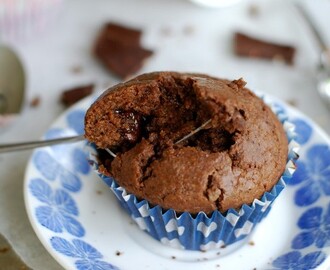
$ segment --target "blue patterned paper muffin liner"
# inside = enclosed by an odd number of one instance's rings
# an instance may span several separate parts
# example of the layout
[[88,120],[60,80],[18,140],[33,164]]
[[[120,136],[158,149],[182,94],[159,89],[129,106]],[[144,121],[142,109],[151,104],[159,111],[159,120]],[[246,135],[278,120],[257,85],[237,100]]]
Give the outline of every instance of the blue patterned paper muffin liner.
[[295,162],[298,158],[299,145],[295,140],[295,126],[291,123],[287,121],[287,117],[284,112],[280,107],[270,105],[283,125],[285,131],[288,139],[288,159],[285,170],[278,182],[269,192],[265,192],[260,199],[255,199],[251,205],[244,204],[237,212],[235,209],[229,209],[225,214],[219,211],[215,211],[210,215],[201,212],[194,216],[187,212],[178,214],[173,209],[165,210],[158,206],[150,206],[147,200],[140,200],[132,194],[130,194],[122,187],[118,185],[114,179],[99,173],[98,168],[97,151],[93,144],[87,147],[90,154],[90,162],[97,173],[110,188],[114,193],[123,207],[137,224],[143,230],[160,242],[169,246],[185,250],[194,250],[205,251],[230,245],[243,239],[251,233],[254,228],[268,213],[273,202],[284,188],[296,169]]

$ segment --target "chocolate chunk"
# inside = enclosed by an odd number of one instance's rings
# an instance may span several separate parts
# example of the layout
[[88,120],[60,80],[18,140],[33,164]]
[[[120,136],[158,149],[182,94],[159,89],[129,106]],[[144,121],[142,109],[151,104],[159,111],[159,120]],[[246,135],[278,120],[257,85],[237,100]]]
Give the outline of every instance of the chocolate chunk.
[[260,58],[273,60],[277,59],[282,60],[288,64],[293,64],[295,49],[294,47],[287,45],[276,44],[262,40],[251,37],[241,33],[235,33],[234,38],[234,48],[236,55],[254,58]]
[[141,46],[140,42],[142,34],[141,30],[130,28],[113,23],[107,23],[103,28],[96,42],[94,51],[96,56],[104,65],[109,71],[122,78],[125,78],[137,72],[143,65],[144,60],[154,53],[150,50],[145,49]]
[[122,126],[119,131],[121,133],[122,137],[124,137],[126,142],[130,144],[138,142],[141,138],[141,124],[143,120],[142,115],[132,110],[126,111],[116,110],[115,112],[120,115],[123,121]]
[[94,84],[89,84],[91,85],[80,86],[69,89],[64,91],[61,96],[61,102],[66,106],[70,106],[83,98],[89,95],[93,92],[94,86]]

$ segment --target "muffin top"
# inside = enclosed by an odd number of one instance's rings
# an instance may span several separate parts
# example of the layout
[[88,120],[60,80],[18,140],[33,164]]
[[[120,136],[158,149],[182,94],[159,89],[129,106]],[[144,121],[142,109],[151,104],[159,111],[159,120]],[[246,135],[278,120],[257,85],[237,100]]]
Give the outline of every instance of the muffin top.
[[[156,72],[139,76],[127,82],[119,84],[105,91],[89,108],[85,117],[85,137],[99,148],[100,172],[114,178],[118,184],[140,199],[146,199],[152,205],[159,205],[165,209],[173,209],[178,212],[189,211],[192,215],[202,211],[208,214],[215,210],[224,212],[230,208],[238,208],[245,204],[249,204],[258,199],[275,185],[284,171],[287,159],[287,139],[281,123],[267,105],[253,93],[245,87],[245,83],[242,79],[231,81],[211,77],[206,75],[169,72]],[[180,140],[205,123],[203,129],[180,142]],[[115,158],[102,149],[108,149],[117,154]]]

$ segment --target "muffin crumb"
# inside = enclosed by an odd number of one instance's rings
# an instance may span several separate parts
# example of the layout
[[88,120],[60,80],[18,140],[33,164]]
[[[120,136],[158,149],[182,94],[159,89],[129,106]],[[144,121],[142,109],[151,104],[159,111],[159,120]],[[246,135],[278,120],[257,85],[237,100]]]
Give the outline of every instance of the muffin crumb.
[[76,65],[72,66],[70,70],[72,72],[70,73],[77,74],[81,74],[83,71],[83,67],[80,65]]
[[41,100],[40,96],[35,96],[30,102],[30,107],[33,108],[39,107],[39,106],[41,102]]
[[288,99],[287,102],[288,104],[294,107],[297,107],[298,105],[298,101],[295,99]]
[[248,13],[250,17],[255,18],[259,16],[260,14],[260,9],[258,5],[256,4],[250,4],[250,6],[248,8]]
[[9,251],[11,249],[7,246],[2,247],[0,249],[0,253],[5,253]]
[[188,25],[183,28],[183,32],[186,36],[190,36],[190,35],[194,34],[195,30],[195,27],[191,25]]
[[123,253],[124,252],[116,251],[116,256],[121,256]]
[[165,27],[161,27],[160,30],[160,34],[163,36],[167,37],[171,35],[172,33],[172,29],[170,27],[164,26]]

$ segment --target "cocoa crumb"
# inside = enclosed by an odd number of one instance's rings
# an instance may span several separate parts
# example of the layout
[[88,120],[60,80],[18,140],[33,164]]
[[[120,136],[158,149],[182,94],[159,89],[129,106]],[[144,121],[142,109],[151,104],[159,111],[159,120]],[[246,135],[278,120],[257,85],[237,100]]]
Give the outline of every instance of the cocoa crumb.
[[248,9],[248,13],[250,17],[255,18],[259,16],[260,15],[260,11],[259,7],[255,4],[251,4]]
[[219,256],[221,253],[222,252],[218,252],[215,254]]
[[195,28],[193,26],[189,25],[188,25],[184,27],[183,30],[183,34],[188,36],[189,35],[190,35],[194,34],[195,30]]
[[221,249],[226,248],[226,245],[223,245],[220,247]]
[[83,67],[79,65],[74,65],[76,66],[72,66],[70,70],[71,72],[71,73],[75,74],[79,74],[83,72]]
[[123,253],[119,251],[116,251],[116,256],[121,256]]
[[29,104],[31,108],[35,108],[39,106],[41,101],[41,100],[40,96],[35,96],[30,102],[30,104]]
[[0,253],[5,253],[9,251],[11,249],[7,246],[3,247],[0,248]]
[[100,190],[98,190],[95,192],[99,195],[103,194],[102,193],[102,191]]
[[176,258],[176,256],[171,256],[171,259],[175,260]]
[[250,246],[254,246],[255,245],[254,241],[250,241],[249,244]]
[[215,266],[218,268],[221,266],[218,264]]
[[167,37],[171,35],[172,33],[172,29],[169,27],[162,27],[160,30],[160,34],[163,36]]
[[288,99],[287,102],[288,104],[294,107],[297,107],[297,102],[298,104],[297,100],[293,99]]

